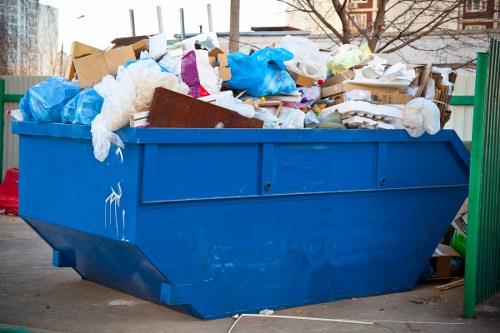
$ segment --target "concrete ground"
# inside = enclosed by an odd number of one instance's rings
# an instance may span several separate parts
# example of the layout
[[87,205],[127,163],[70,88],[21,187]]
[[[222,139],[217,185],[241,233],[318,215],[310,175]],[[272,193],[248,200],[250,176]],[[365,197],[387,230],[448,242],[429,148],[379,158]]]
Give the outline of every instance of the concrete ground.
[[[81,279],[73,270],[65,268],[55,268],[51,266],[52,249],[19,218],[1,215],[0,220],[0,332],[34,333],[65,332],[185,332],[228,333],[236,320],[232,318],[209,321],[200,320],[181,313]],[[271,316],[247,317],[243,315],[232,329],[231,333],[270,332],[480,332],[500,332],[500,294],[496,295],[487,302],[477,307],[477,315],[475,319],[462,318],[463,296],[463,286],[438,293],[433,290],[438,283],[423,283],[416,286],[414,290],[400,293],[339,301],[277,311]],[[325,321],[338,319],[361,322],[345,322]],[[300,317],[320,318],[320,320],[296,319]],[[294,318],[279,318],[275,316],[288,316]]]

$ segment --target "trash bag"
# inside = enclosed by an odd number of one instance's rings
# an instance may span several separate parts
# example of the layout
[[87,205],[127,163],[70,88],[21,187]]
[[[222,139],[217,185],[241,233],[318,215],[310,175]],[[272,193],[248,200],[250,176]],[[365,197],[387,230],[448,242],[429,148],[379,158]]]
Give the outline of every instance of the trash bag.
[[126,68],[120,65],[116,79],[110,75],[105,76],[102,81],[94,86],[95,91],[104,99],[101,111],[94,119],[91,124],[92,141],[94,149],[94,155],[96,159],[102,162],[107,158],[112,143],[120,147],[124,147],[122,140],[113,132],[125,126],[129,123],[129,117],[131,113],[145,111],[150,109],[155,88],[161,87],[175,91],[184,94],[188,93],[188,88],[184,83],[180,83],[175,75],[168,73],[162,71],[160,66],[153,59],[146,59],[129,64]]
[[315,113],[311,110],[305,114],[304,125],[305,128],[318,128],[319,126],[319,121]]
[[278,117],[279,121],[280,128],[285,129],[297,129],[304,128],[305,113],[299,109],[287,107],[283,107]]
[[282,94],[290,94],[296,91],[296,84],[286,70],[284,62],[293,58],[293,54],[285,49],[279,48],[267,48],[255,51],[252,55],[247,55],[241,52],[236,52],[228,55],[228,62],[231,69],[232,77],[225,83],[232,89],[246,89],[248,94],[252,96],[262,96]]
[[337,50],[335,51],[333,56],[330,60],[327,65],[331,71],[334,76],[344,70],[355,66],[368,59],[374,59],[370,49],[367,44],[364,44],[359,47],[355,47],[349,44],[345,44]]
[[293,59],[286,61],[285,64],[300,73],[308,76],[316,80],[325,80],[327,76],[327,57],[321,53],[319,45],[306,38],[287,35],[280,42],[277,47],[286,49],[294,54]]
[[268,129],[278,129],[280,128],[279,123],[279,119],[271,112],[268,109],[264,108],[259,108],[255,110],[254,118],[259,119],[263,121],[263,128]]
[[61,111],[66,104],[81,91],[79,83],[73,83],[59,76],[54,76],[36,85],[29,88],[20,102],[20,108],[25,116],[24,120],[33,120],[40,123],[61,123]]
[[231,95],[227,94],[218,94],[216,98],[215,104],[221,107],[234,111],[243,116],[249,118],[253,118],[255,114],[254,107],[251,105],[243,103],[240,99],[235,98]]
[[329,113],[324,116],[320,116],[319,123],[319,128],[330,129],[345,129],[345,126],[342,121],[340,117],[340,113],[335,109],[334,111]]
[[405,128],[411,137],[419,137],[426,131],[432,135],[436,134],[440,129],[440,113],[439,109],[435,103],[424,98],[416,98],[407,103],[402,111],[402,120],[404,128]]
[[204,50],[189,51],[182,59],[181,70],[182,79],[189,87],[189,94],[197,98],[200,97],[219,93],[222,85],[222,81],[219,76],[218,71],[210,65],[209,61],[208,52]]
[[456,230],[455,230],[453,235],[450,241],[450,246],[461,255],[461,259],[465,261],[466,255],[466,242],[467,236],[464,235]]
[[104,99],[97,93],[93,87],[89,88],[86,88],[66,104],[62,111],[61,115],[63,123],[90,125],[93,119],[100,113]]
[[307,87],[301,87],[297,88],[298,92],[299,92],[302,99],[301,98],[301,103],[307,104],[311,104],[316,101],[320,99],[321,95],[321,88],[318,86],[314,86],[309,88]]

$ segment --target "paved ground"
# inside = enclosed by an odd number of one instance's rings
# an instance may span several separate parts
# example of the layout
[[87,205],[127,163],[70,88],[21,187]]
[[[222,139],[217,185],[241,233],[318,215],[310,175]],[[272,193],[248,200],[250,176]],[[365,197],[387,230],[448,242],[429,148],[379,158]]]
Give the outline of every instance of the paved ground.
[[[209,321],[203,321],[166,308],[81,279],[71,269],[51,267],[51,250],[21,219],[0,215],[0,332],[20,332],[47,333],[51,331],[66,332],[186,332],[227,333],[235,322],[232,318]],[[408,292],[340,301],[278,311],[271,317],[241,317],[234,327],[231,333],[270,332],[451,332],[500,332],[500,293],[478,308],[477,318],[472,320],[465,319],[461,316],[463,303],[463,287],[455,288],[438,294],[433,289],[436,284],[425,283]],[[362,321],[363,323],[303,320],[275,317],[282,316]]]

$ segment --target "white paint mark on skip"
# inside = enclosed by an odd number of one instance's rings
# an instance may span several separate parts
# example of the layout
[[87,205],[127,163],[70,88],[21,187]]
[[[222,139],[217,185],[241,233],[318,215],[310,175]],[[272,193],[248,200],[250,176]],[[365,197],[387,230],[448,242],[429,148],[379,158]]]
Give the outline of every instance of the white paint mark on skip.
[[124,300],[112,300],[114,301],[110,301],[108,304],[112,306],[127,306],[134,305],[135,303],[134,301]]
[[[117,208],[120,207],[120,200],[122,196],[122,190],[119,182],[117,185],[117,192],[111,186],[111,194],[106,198],[105,203],[105,228],[107,228],[107,223],[111,224],[114,218],[115,225],[116,231],[116,235],[118,238],[118,232],[119,228]],[[125,214],[125,210],[122,210],[122,220],[123,230],[125,224],[124,220]],[[109,223],[108,220],[108,210],[109,212]]]
[[122,162],[123,164],[123,159],[124,161],[123,156],[122,149],[119,147],[117,147],[117,149],[115,153],[116,155],[120,157],[121,164]]
[[124,232],[125,230],[125,211],[123,208],[122,213],[122,228]]

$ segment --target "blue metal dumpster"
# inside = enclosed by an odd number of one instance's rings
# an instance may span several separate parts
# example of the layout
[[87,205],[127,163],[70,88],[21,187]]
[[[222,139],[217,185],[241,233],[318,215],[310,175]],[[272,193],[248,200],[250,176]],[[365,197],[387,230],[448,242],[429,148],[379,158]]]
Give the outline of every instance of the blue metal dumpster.
[[83,278],[204,319],[211,319],[258,311],[265,308],[276,309],[362,296],[402,291],[413,287],[427,262],[467,195],[469,170],[469,154],[453,130],[443,130],[433,136],[425,135],[415,140],[402,130],[274,130],[252,129],[122,129],[118,133],[127,146],[122,150],[114,146],[104,164],[94,159],[89,126],[21,122],[13,124],[13,131],[20,135],[20,196],[19,215],[54,249],[53,261],[56,266],[72,267]]

